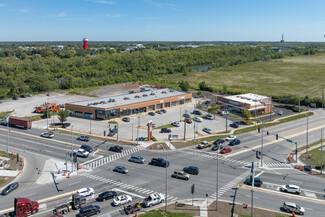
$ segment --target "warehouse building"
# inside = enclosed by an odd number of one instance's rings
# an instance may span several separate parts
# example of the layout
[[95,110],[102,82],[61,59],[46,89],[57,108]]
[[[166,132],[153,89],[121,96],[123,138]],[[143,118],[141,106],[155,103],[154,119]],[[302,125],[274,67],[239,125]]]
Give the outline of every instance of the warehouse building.
[[272,98],[267,96],[257,95],[259,94],[247,93],[249,94],[245,94],[230,96],[217,96],[217,104],[221,105],[222,106],[226,106],[232,110],[238,112],[242,112],[242,110],[248,110],[251,114],[251,116],[255,115],[255,111],[257,115],[268,114],[272,112]]
[[72,111],[71,115],[77,117],[100,119],[106,120],[123,116],[128,116],[128,115],[157,110],[164,108],[173,107],[187,103],[192,103],[192,94],[187,92],[166,88],[161,89],[155,89],[143,92],[137,93],[133,93],[122,95],[103,98],[98,98],[90,100],[68,103],[65,105],[66,109],[70,110]]

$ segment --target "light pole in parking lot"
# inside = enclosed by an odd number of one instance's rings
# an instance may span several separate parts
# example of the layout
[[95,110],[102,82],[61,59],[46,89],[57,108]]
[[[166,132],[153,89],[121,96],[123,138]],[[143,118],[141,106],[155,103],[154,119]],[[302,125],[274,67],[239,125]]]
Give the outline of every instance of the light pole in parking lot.
[[[137,146],[139,142],[139,135],[140,121],[140,114],[138,117],[138,121],[137,134],[137,140],[136,138],[137,142]],[[148,139],[150,139],[149,137]]]
[[216,211],[218,211],[218,200],[219,192],[218,185],[218,181],[219,167],[218,169],[219,165],[219,149],[217,152],[217,157],[216,161],[217,160],[216,175]]
[[167,164],[168,160],[167,151],[161,143],[160,146],[164,149],[166,156],[166,178],[165,182],[166,186],[165,199],[165,212],[167,212],[167,203],[168,187],[168,168]]
[[9,122],[10,116],[8,116],[6,122],[7,120],[7,154],[9,157],[9,139],[10,135]]
[[308,126],[309,119],[306,113],[307,121],[307,127],[306,140],[306,153],[308,153],[308,135],[309,131]]
[[320,173],[322,174],[323,168],[323,135],[322,131],[323,133],[323,128],[321,128],[321,169]]

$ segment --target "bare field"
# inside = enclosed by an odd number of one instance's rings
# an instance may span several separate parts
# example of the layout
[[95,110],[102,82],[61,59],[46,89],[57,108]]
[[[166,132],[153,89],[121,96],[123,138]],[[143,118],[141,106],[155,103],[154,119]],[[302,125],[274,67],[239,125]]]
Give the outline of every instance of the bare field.
[[240,65],[221,68],[215,71],[203,72],[190,72],[187,76],[171,75],[163,79],[178,81],[185,80],[189,82],[193,87],[197,87],[200,82],[204,81],[209,85],[217,88],[222,89],[223,85],[227,85],[228,89],[233,90],[239,90],[258,93],[268,95],[299,94],[299,93],[303,96],[307,95],[310,97],[321,97],[321,84],[325,84],[325,69],[324,65],[325,61],[325,54],[311,56],[305,56],[293,57],[265,62],[257,62]]

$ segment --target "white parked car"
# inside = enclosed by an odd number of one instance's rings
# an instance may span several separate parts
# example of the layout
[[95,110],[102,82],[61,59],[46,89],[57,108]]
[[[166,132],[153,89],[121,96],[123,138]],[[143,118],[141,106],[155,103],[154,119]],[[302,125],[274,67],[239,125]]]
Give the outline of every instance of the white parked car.
[[178,122],[172,122],[172,126],[177,127],[181,126],[180,125],[180,123]]
[[301,193],[301,191],[300,187],[295,185],[290,185],[290,184],[288,185],[284,185],[280,187],[281,191],[290,193],[299,194]]
[[196,122],[202,122],[202,118],[198,117],[195,117],[193,120]]
[[159,193],[154,193],[156,194],[152,194],[148,196],[148,197],[144,199],[143,204],[146,207],[150,207],[157,204],[162,203],[165,201],[165,198],[163,194]]
[[54,137],[54,132],[49,132],[51,131],[47,132],[43,132],[41,133],[41,137],[52,138]]
[[74,154],[79,157],[82,157],[87,158],[89,156],[89,152],[83,149],[74,149],[73,151],[73,155]]
[[237,139],[237,137],[232,135],[228,136],[228,138],[227,136],[226,141],[230,141],[236,139]]
[[94,194],[94,189],[92,188],[83,188],[78,190],[77,189],[77,194],[80,196],[86,196],[84,197],[91,196]]
[[114,206],[117,206],[122,205],[129,202],[132,202],[132,197],[128,195],[122,195],[117,197],[112,201],[114,202],[112,202]]

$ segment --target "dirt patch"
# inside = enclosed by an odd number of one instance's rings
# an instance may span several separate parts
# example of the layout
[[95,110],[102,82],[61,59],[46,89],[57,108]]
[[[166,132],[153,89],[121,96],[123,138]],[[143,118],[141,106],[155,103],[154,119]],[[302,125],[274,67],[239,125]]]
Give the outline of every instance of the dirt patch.
[[[15,155],[9,154],[9,160],[7,161],[5,169],[8,170],[16,170],[17,155]],[[8,177],[0,176],[0,188],[4,187],[5,186],[15,179],[17,177]],[[21,164],[21,157],[19,157],[19,160],[17,164],[17,170],[21,171],[23,168],[23,166]]]
[[195,144],[190,141],[182,142],[173,142],[172,140],[172,145],[177,149],[184,148],[195,145]]
[[[250,216],[251,212],[251,207],[247,208],[242,204],[237,204],[233,205],[233,203],[225,202],[220,202],[219,200],[218,205],[218,211],[214,210],[216,209],[216,202],[213,202],[208,208],[208,216],[211,217],[211,216],[226,217],[232,216],[232,212],[238,214]],[[196,216],[200,216],[200,211],[199,207],[192,206],[179,203],[175,203],[168,205],[168,211],[170,212],[181,213],[193,213],[195,217]],[[281,216],[286,217],[290,215],[282,214],[282,213],[277,215],[277,213],[275,212],[255,208],[254,211],[254,216],[273,217],[279,217]],[[159,208],[162,209],[164,208]]]
[[168,146],[164,143],[155,143],[153,144],[149,147],[149,148],[153,150],[165,150],[163,149],[167,150],[170,150],[169,146]]
[[119,84],[107,86],[101,87],[98,89],[91,91],[87,94],[92,95],[99,97],[105,97],[117,95],[128,94],[128,91],[131,90],[138,90],[140,85],[139,83],[128,83],[124,84]]

